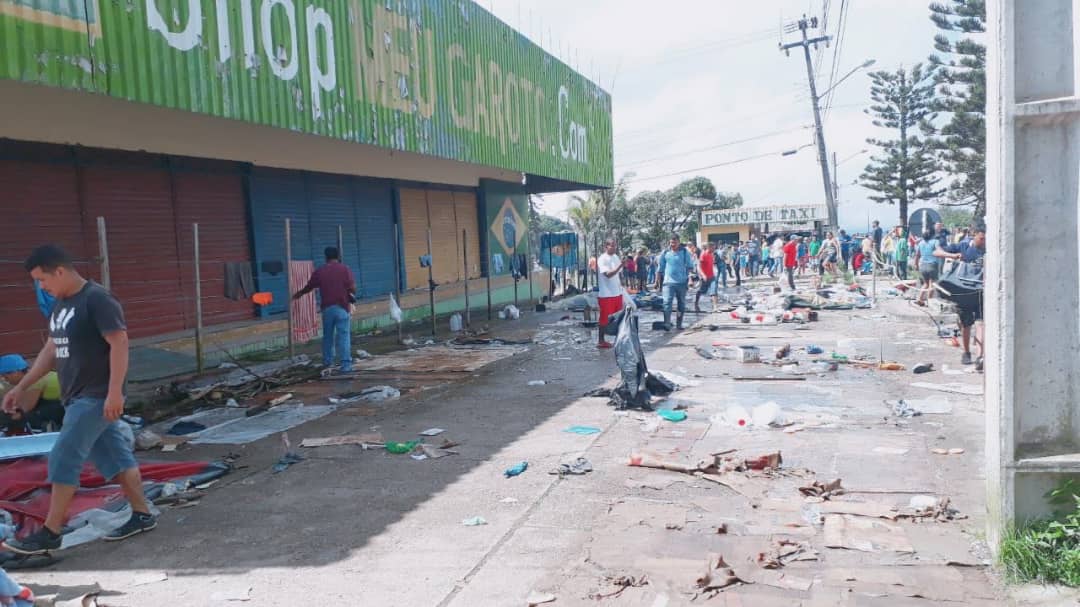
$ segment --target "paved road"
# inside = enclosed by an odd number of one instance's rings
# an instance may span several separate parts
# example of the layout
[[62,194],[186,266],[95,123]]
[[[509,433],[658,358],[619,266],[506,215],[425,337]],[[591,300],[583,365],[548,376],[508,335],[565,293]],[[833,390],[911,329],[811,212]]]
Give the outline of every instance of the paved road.
[[[446,436],[463,442],[459,455],[424,461],[348,446],[320,448],[282,474],[270,475],[270,466],[282,450],[276,437],[241,448],[197,448],[182,454],[186,459],[238,452],[242,468],[214,487],[195,507],[166,511],[155,533],[115,545],[98,543],[74,549],[56,569],[20,576],[26,582],[62,586],[100,583],[108,605],[226,605],[228,597],[247,597],[250,605],[408,605],[469,607],[525,605],[530,592],[551,593],[559,605],[595,605],[591,595],[616,591],[609,578],[646,576],[648,581],[600,604],[655,607],[689,604],[710,554],[720,554],[747,583],[730,588],[707,605],[932,605],[944,600],[969,605],[1002,604],[985,564],[982,399],[910,387],[913,380],[981,386],[981,376],[845,368],[801,381],[736,381],[731,377],[779,373],[770,367],[701,358],[693,348],[718,342],[757,345],[767,354],[782,344],[836,348],[838,342],[876,356],[885,340],[885,357],[909,365],[925,361],[958,369],[959,352],[938,339],[929,319],[900,300],[887,300],[876,310],[826,312],[805,331],[790,325],[746,327],[720,315],[700,316],[694,329],[677,335],[643,333],[650,366],[694,380],[669,402],[687,406],[688,421],[656,424],[654,414],[616,413],[601,399],[580,396],[589,389],[614,382],[613,353],[597,351],[582,329],[557,324],[561,311],[522,319],[540,325],[539,344],[454,382],[405,396],[368,417],[342,411],[290,431],[291,440],[377,430],[389,439],[407,439],[429,427],[447,428]],[[780,449],[786,473],[770,478],[740,476],[734,488],[686,474],[628,466],[630,454],[646,451],[689,463],[729,448],[748,456]],[[947,498],[965,519],[942,522],[829,515],[829,540],[820,520],[840,501],[864,502],[860,508],[906,506],[913,494]],[[750,408],[775,401],[796,432],[766,427],[740,428],[723,423],[724,412],[734,405]],[[767,571],[754,561],[780,537],[804,543],[818,558]],[[952,411],[906,419],[892,417],[884,399],[942,399]],[[825,503],[807,503],[796,489],[815,480],[841,479],[849,493]],[[595,467],[587,476],[559,478],[548,471],[582,455]],[[504,479],[503,470],[525,459],[530,469],[516,478]],[[564,432],[572,424],[601,428],[591,437]],[[963,455],[933,455],[938,448],[963,448]],[[345,389],[331,385],[303,390],[314,404],[316,390]],[[461,521],[480,515],[484,526],[464,526]]]

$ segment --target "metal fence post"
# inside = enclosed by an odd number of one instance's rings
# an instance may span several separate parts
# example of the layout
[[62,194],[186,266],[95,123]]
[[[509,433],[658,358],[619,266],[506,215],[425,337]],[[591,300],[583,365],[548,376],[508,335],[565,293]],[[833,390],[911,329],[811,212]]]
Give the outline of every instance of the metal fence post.
[[201,300],[201,265],[200,248],[199,224],[195,222],[192,226],[193,232],[194,281],[195,289],[195,347],[197,367],[197,372],[202,373],[204,369],[203,336],[203,318]]
[[464,262],[464,271],[465,269],[464,280],[465,310],[465,326],[471,330],[471,312],[469,290],[469,263],[467,251],[468,242],[467,229],[462,231],[463,254]]
[[99,245],[99,255],[101,270],[101,283],[107,290],[111,290],[111,283],[110,266],[107,239],[106,221],[104,217],[99,216],[97,219],[97,229]]
[[291,263],[292,259],[291,238],[291,220],[285,217],[285,246],[286,262],[285,266],[286,272],[286,296],[287,318],[288,340],[288,347],[290,359],[294,358],[295,354],[295,347],[293,333],[293,325],[292,302],[291,283],[292,274]]

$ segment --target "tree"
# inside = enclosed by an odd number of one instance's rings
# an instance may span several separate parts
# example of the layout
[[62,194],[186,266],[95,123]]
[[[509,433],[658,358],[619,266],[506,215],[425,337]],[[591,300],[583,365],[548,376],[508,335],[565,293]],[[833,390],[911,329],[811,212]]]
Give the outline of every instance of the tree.
[[879,154],[872,157],[859,179],[863,186],[877,193],[868,197],[879,203],[898,204],[901,224],[907,224],[909,206],[912,202],[934,200],[945,191],[936,187],[941,180],[931,146],[919,134],[929,130],[929,121],[933,119],[934,77],[933,69],[924,70],[920,63],[908,71],[901,67],[896,72],[882,71],[871,73],[871,98],[873,103],[866,112],[874,117],[873,123],[876,127],[896,130],[896,139],[867,138],[867,142],[879,148]]
[[571,224],[557,217],[540,213],[536,223],[537,229],[537,233],[560,232],[566,232],[573,231]]
[[672,234],[677,228],[683,216],[670,191],[651,190],[640,192],[631,199],[629,206],[633,208],[637,224],[637,234],[643,245],[654,251],[661,250]]
[[972,36],[985,33],[986,15],[985,0],[947,0],[930,4],[931,19],[942,32],[935,36],[934,45],[937,52],[929,57],[930,65],[936,68],[935,81],[938,97],[933,108],[950,119],[934,132],[934,146],[943,167],[953,178],[948,191],[949,197],[953,204],[974,205],[974,216],[979,219],[984,218],[986,202],[985,160],[986,146],[985,132],[986,92],[986,46]]
[[974,216],[973,211],[969,208],[953,206],[940,206],[937,210],[941,218],[942,223],[949,229],[959,229],[971,226],[973,224]]

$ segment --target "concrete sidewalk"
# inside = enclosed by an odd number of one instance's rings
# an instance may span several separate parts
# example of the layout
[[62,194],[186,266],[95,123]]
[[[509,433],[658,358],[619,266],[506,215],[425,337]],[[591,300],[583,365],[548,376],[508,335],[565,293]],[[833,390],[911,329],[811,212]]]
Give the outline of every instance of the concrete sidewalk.
[[[597,604],[591,595],[616,591],[606,578],[646,576],[648,583],[604,600],[606,605],[687,605],[712,552],[756,583],[727,589],[713,603],[752,605],[934,605],[943,600],[968,605],[998,605],[1003,600],[985,565],[981,398],[910,387],[915,380],[981,386],[981,375],[864,370],[849,367],[802,381],[735,381],[731,376],[778,374],[777,368],[701,358],[693,348],[719,342],[757,345],[767,354],[777,345],[836,347],[839,339],[855,338],[855,348],[877,355],[883,338],[886,357],[909,365],[925,361],[958,369],[959,352],[938,339],[931,323],[901,300],[886,301],[877,309],[825,313],[805,331],[790,325],[748,327],[716,314],[699,317],[696,329],[673,335],[643,331],[650,368],[674,372],[700,383],[673,394],[672,401],[688,406],[687,422],[653,424],[654,414],[614,412],[603,399],[580,397],[585,391],[614,380],[613,354],[591,346],[596,334],[557,322],[562,312],[542,314],[541,343],[470,375],[465,379],[406,396],[367,416],[344,410],[289,432],[294,445],[302,438],[379,431],[389,440],[406,440],[429,427],[447,428],[446,437],[463,442],[459,455],[425,461],[347,446],[304,450],[309,459],[275,476],[268,469],[282,452],[277,437],[239,448],[202,446],[182,454],[187,460],[239,452],[246,467],[227,477],[193,508],[167,510],[154,534],[113,545],[98,543],[74,549],[54,570],[20,574],[23,582],[68,586],[97,582],[111,593],[107,605],[226,604],[226,597],[247,597],[252,605],[343,604],[399,604],[466,607],[524,605],[530,592],[552,593],[558,605]],[[815,480],[841,479],[849,494],[834,499],[905,507],[913,494],[946,497],[966,519],[942,522],[850,517],[845,549],[827,547],[819,516],[832,505],[806,502],[796,489]],[[789,474],[732,488],[689,475],[628,465],[630,453],[646,450],[691,461],[729,448],[747,456],[780,449]],[[801,430],[732,427],[719,421],[728,406],[750,407],[774,400]],[[775,570],[762,569],[753,561],[781,536],[804,542],[820,556]],[[884,399],[944,397],[952,412],[905,419],[892,417]],[[588,475],[562,478],[547,472],[582,455],[595,467]],[[864,524],[888,534],[889,546],[865,542]],[[307,402],[316,403],[317,392],[348,389],[331,383],[305,390]],[[519,477],[504,479],[503,470],[525,459],[530,468]],[[596,426],[600,434],[585,436],[564,432],[572,425]],[[963,455],[934,455],[931,448],[964,448]],[[487,525],[464,526],[462,520],[482,516]]]

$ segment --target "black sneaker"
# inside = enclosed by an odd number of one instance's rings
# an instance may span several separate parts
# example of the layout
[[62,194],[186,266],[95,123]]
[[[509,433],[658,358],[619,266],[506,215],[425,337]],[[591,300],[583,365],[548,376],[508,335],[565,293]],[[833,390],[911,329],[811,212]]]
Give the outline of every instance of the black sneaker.
[[8,540],[0,544],[0,549],[9,551],[18,555],[29,556],[41,555],[60,548],[62,541],[62,536],[55,534],[49,529],[43,527],[22,540]]
[[125,524],[103,537],[105,541],[120,541],[131,537],[154,529],[157,525],[156,517],[150,514],[141,513],[135,512]]
[[963,365],[969,365],[973,364],[972,356],[970,352],[965,352],[962,354],[961,363]]

